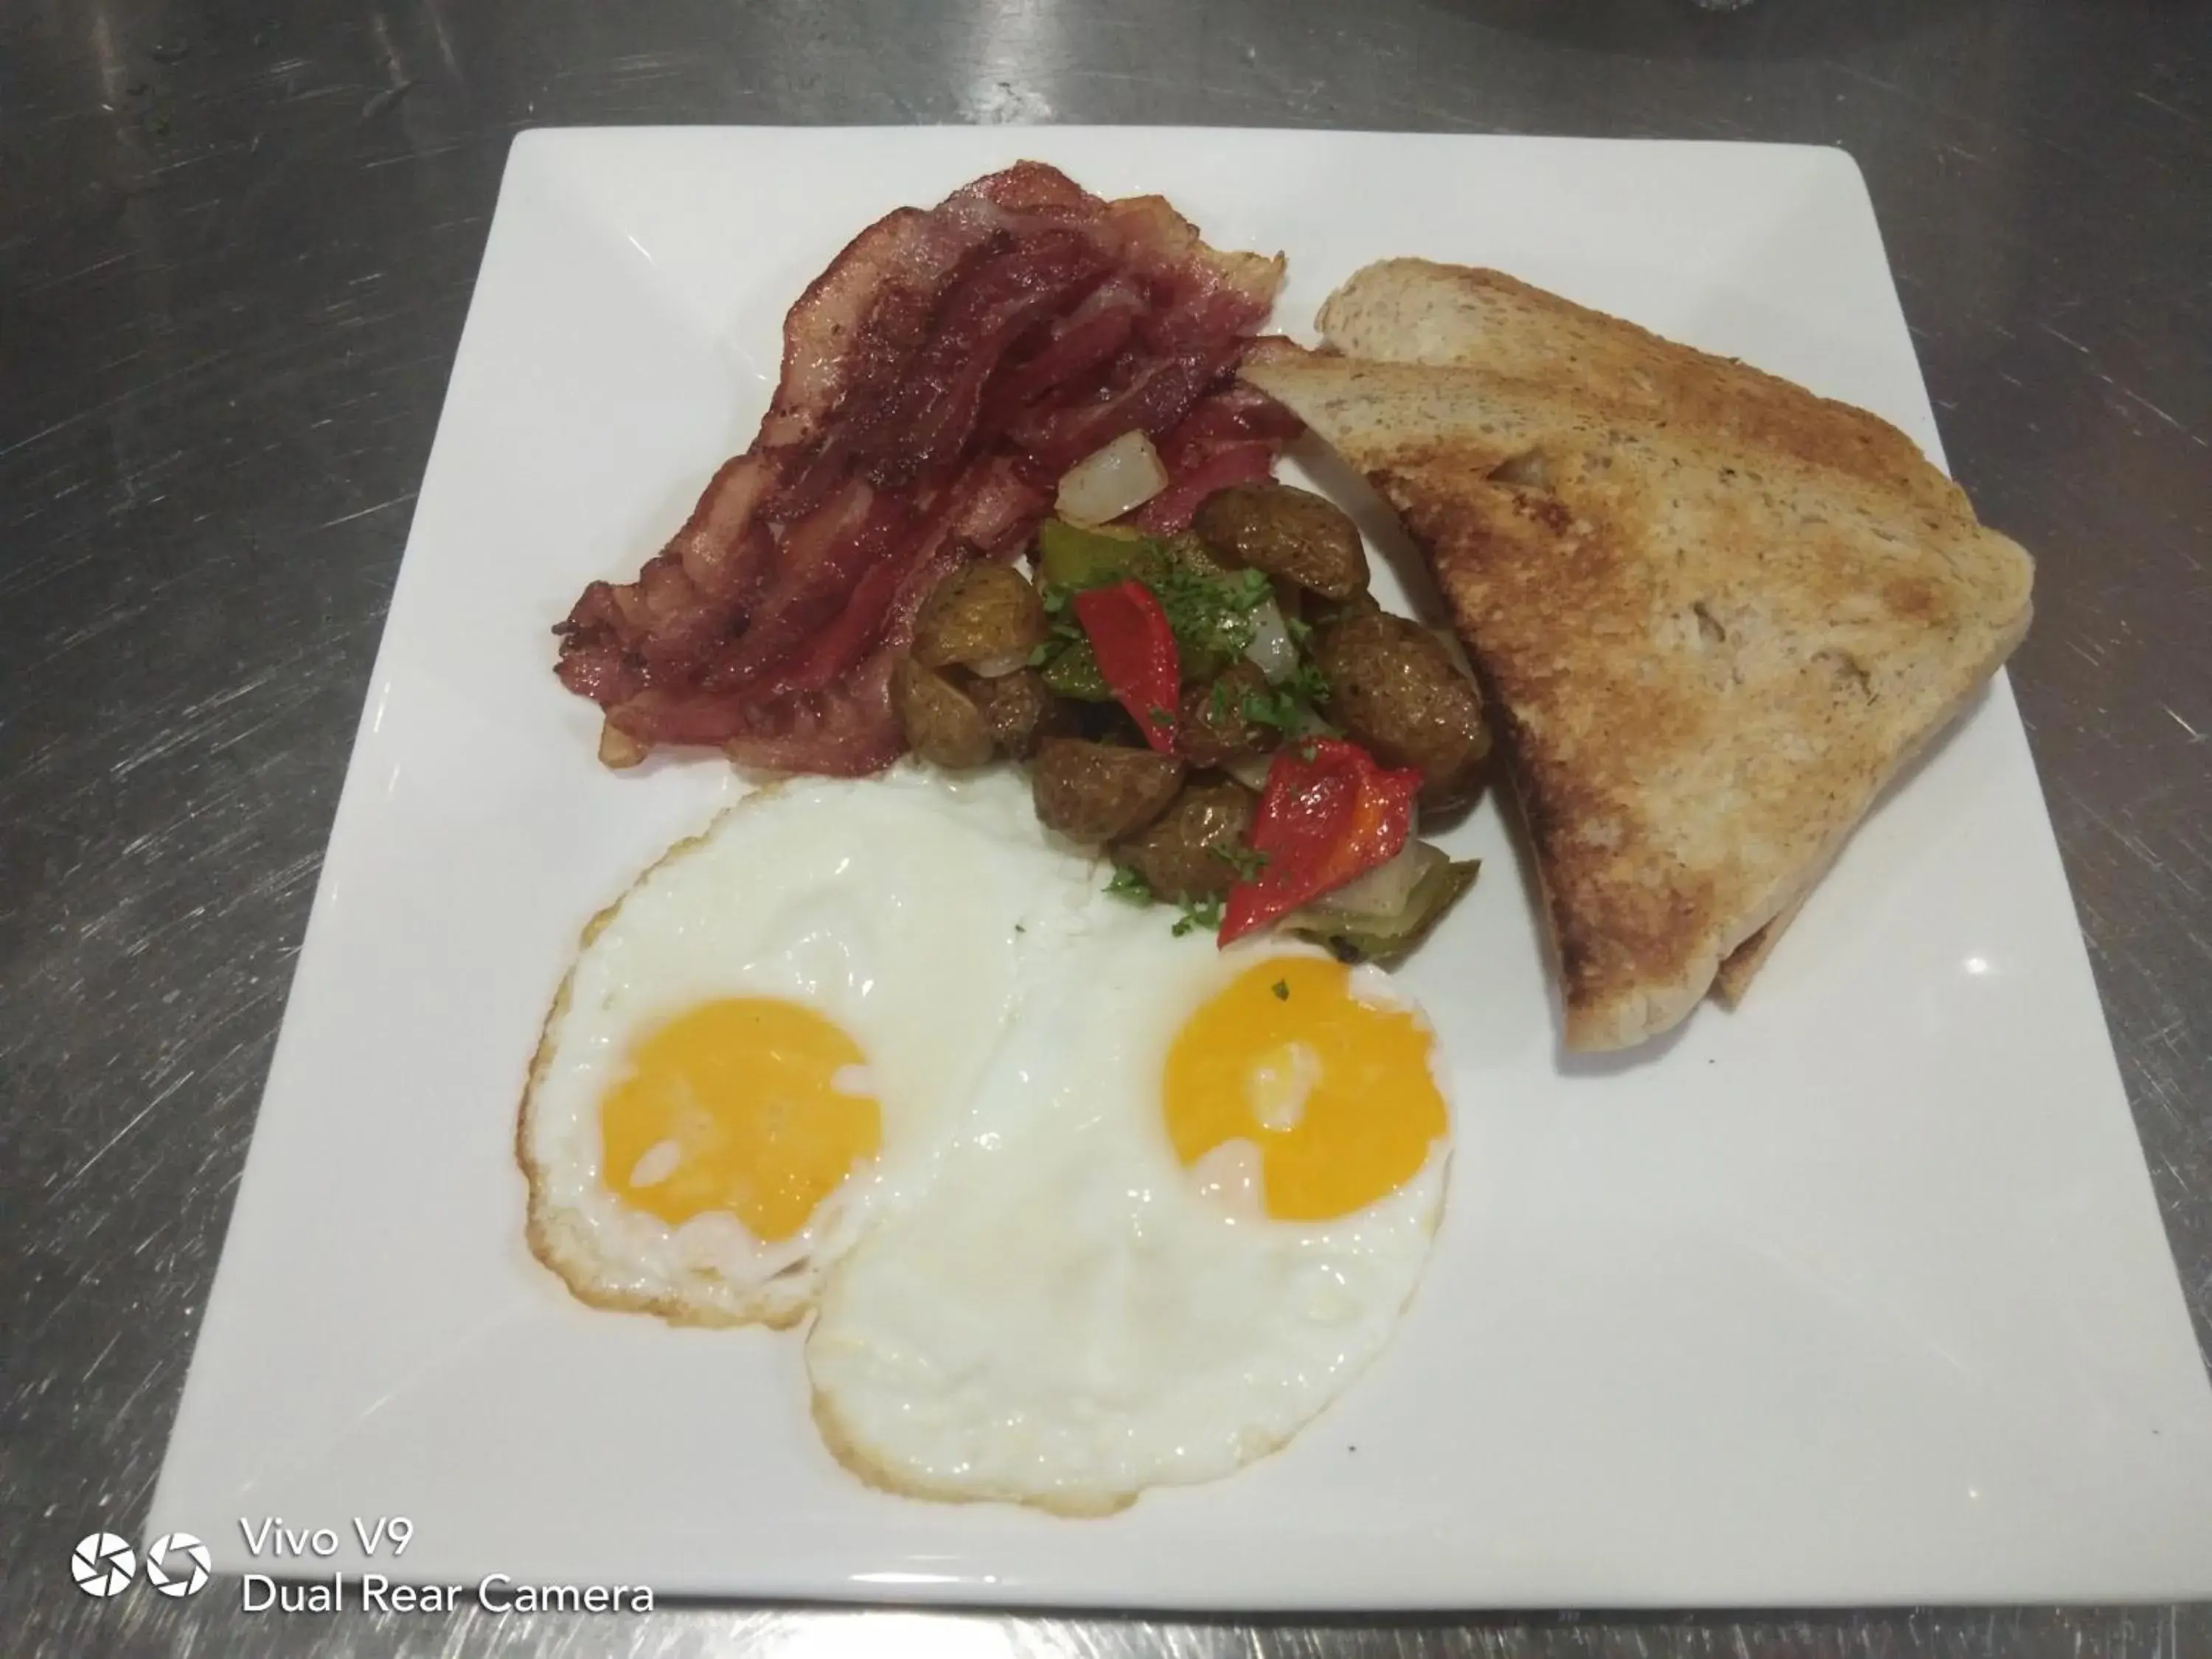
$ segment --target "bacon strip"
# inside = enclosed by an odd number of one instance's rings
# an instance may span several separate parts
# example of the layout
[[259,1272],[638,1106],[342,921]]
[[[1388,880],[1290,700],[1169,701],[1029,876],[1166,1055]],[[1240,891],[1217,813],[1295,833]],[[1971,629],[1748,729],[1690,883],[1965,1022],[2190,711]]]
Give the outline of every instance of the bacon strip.
[[659,744],[718,744],[741,764],[854,776],[886,766],[903,747],[887,692],[892,661],[910,641],[915,611],[941,576],[967,560],[1015,556],[1047,510],[1060,473],[1103,443],[1139,427],[1156,440],[1172,482],[1136,520],[1149,529],[1178,529],[1212,488],[1265,473],[1297,422],[1231,378],[1281,279],[1281,260],[1217,251],[1159,198],[1103,202],[1051,167],[1027,161],[967,185],[933,210],[901,209],[859,234],[787,314],[781,379],[753,446],[719,470],[684,525],[630,584],[590,583],[557,629],[562,684],[605,709],[610,763],[630,763]]

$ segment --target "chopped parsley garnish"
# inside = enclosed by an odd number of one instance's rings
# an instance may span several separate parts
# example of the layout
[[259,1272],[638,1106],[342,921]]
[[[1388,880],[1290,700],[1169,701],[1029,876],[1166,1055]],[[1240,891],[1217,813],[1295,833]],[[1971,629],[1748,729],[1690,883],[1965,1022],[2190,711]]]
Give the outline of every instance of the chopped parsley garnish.
[[1242,706],[1245,720],[1254,724],[1268,726],[1287,734],[1301,732],[1315,722],[1314,706],[1328,700],[1330,690],[1326,677],[1316,664],[1303,661],[1291,673],[1263,692],[1248,693]]
[[1118,866],[1105,890],[1110,896],[1139,906],[1151,904],[1154,896],[1149,884],[1137,870],[1128,866]]
[[[1256,570],[1230,571],[1210,566],[1200,553],[1171,542],[1148,540],[1133,544],[1138,550],[1130,557],[1101,564],[1077,583],[1044,581],[1039,589],[1049,624],[1049,635],[1032,655],[1031,666],[1046,667],[1085,638],[1070,602],[1079,588],[1130,580],[1141,581],[1159,601],[1175,636],[1186,674],[1194,678],[1218,672],[1241,659],[1254,640],[1256,625],[1251,614],[1271,598],[1272,589],[1266,574]],[[1226,714],[1225,703],[1216,707],[1216,719]]]
[[1271,687],[1267,691],[1249,693],[1243,701],[1242,710],[1244,720],[1252,724],[1269,726],[1284,732],[1297,731],[1303,723],[1304,705],[1286,690]]
[[1284,682],[1282,686],[1313,706],[1326,703],[1331,697],[1332,689],[1326,675],[1317,663],[1301,659],[1297,667]]
[[1242,657],[1252,642],[1256,627],[1250,613],[1269,597],[1270,589],[1264,574],[1249,570],[1216,575],[1193,568],[1166,556],[1149,560],[1136,574],[1159,599],[1188,667],[1224,666]]
[[1268,862],[1268,854],[1240,842],[1211,847],[1210,854],[1232,867],[1241,880],[1254,880]]
[[1291,994],[1286,980],[1279,980],[1274,981],[1271,988],[1275,997],[1279,1000],[1287,1001]]
[[1182,914],[1171,930],[1174,936],[1181,937],[1200,928],[1217,933],[1223,922],[1224,913],[1224,901],[1218,896],[1208,896],[1199,899],[1186,902],[1182,905]]

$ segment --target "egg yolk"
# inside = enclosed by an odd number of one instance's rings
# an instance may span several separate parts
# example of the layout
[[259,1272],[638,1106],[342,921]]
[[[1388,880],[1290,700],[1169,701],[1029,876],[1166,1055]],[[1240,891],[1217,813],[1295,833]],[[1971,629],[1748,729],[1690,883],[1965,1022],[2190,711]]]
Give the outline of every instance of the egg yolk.
[[1266,1214],[1281,1221],[1321,1220],[1351,1214],[1389,1194],[1419,1171],[1449,1126],[1445,1103],[1429,1068],[1432,1036],[1412,1012],[1362,1003],[1352,994],[1348,969],[1332,960],[1291,957],[1261,962],[1243,973],[1191,1016],[1171,1044],[1164,1078],[1164,1113],[1176,1156],[1188,1167],[1228,1140],[1246,1139],[1259,1147]]
[[718,1208],[733,1213],[764,1243],[786,1239],[805,1225],[819,1202],[880,1146],[880,1113],[877,1101],[860,1091],[865,1053],[838,1025],[805,1006],[772,998],[729,998],[696,1006],[644,1037],[630,1054],[630,1071],[601,1101],[602,1171],[617,1197],[672,1224]]

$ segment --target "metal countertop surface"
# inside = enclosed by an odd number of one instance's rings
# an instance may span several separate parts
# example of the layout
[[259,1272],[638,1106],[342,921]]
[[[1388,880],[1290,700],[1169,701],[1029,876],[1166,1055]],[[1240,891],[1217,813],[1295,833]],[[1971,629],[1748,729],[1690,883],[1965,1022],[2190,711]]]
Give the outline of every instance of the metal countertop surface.
[[2039,618],[2013,672],[2199,1341],[2212,1332],[2212,5],[2163,0],[1773,0],[1716,15],[1677,0],[944,0],[944,3],[349,0],[240,5],[0,0],[0,1649],[9,1654],[689,1656],[710,1652],[1257,1655],[2163,1654],[2212,1647],[2207,1609],[1975,1610],[1260,1624],[693,1607],[629,1615],[244,1617],[232,1598],[88,1600],[69,1582],[67,1550],[97,1523],[137,1539],[234,1194],[391,586],[512,135],[527,125],[627,123],[1192,123],[1781,140],[1843,145],[1864,167],[1954,466],[1986,517],[2039,553]]

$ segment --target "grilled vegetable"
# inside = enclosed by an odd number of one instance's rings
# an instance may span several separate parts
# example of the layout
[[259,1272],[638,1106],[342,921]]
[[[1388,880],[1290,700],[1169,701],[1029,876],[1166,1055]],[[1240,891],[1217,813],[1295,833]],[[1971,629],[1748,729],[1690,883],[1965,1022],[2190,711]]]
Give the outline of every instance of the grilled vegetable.
[[1276,753],[1247,841],[1267,862],[1231,890],[1220,937],[1224,945],[1269,923],[1395,858],[1410,836],[1420,776],[1417,771],[1385,769],[1364,749],[1340,738],[1312,738]]
[[1198,535],[1230,565],[1258,570],[1329,599],[1342,600],[1367,589],[1369,576],[1365,551],[1356,526],[1340,508],[1319,495],[1273,481],[1233,485],[1213,494],[1200,506],[1192,525]]
[[1311,903],[1284,920],[1284,930],[1323,945],[1341,960],[1395,966],[1430,933],[1444,915],[1474,883],[1480,866],[1476,861],[1453,861],[1440,849],[1427,843],[1409,843],[1403,858],[1411,866],[1411,880],[1401,884],[1393,904],[1381,909],[1359,908],[1351,886]]
[[1422,774],[1421,803],[1433,811],[1462,804],[1477,788],[1490,744],[1478,692],[1437,638],[1408,618],[1377,611],[1342,616],[1316,629],[1311,641],[1313,657],[1330,686],[1327,710],[1330,721],[1386,766],[1415,768]]
[[1039,530],[1039,574],[1049,628],[1048,638],[1031,659],[1036,666],[1048,667],[1068,642],[1083,637],[1070,615],[1070,599],[1085,590],[1132,581],[1142,583],[1161,604],[1176,641],[1184,676],[1206,678],[1242,658],[1253,646],[1260,627],[1257,615],[1271,598],[1267,580],[1258,572],[1230,570],[1212,557],[1194,536],[1180,536],[1163,540],[1129,537],[1049,520]]
[[967,769],[985,764],[993,756],[993,738],[975,702],[945,677],[908,656],[900,659],[894,668],[892,684],[893,706],[911,750],[924,759],[949,769]]
[[1179,759],[1148,750],[1097,743],[1078,738],[1054,737],[1042,741],[1032,766],[1031,782],[1038,817],[1048,827],[1085,844],[1101,844],[1132,836],[1158,817],[1174,798],[1186,770]]
[[1169,474],[1149,436],[1140,428],[1120,435],[1074,465],[1060,481],[1055,506],[1061,516],[1082,524],[1102,524],[1124,514],[1162,491],[1169,482]]
[[1080,588],[1124,579],[1134,574],[1144,562],[1155,555],[1158,544],[1137,536],[1081,527],[1058,519],[1048,519],[1040,526],[1037,536],[1038,577],[1042,585]]
[[1260,668],[1269,683],[1283,682],[1296,674],[1301,665],[1298,643],[1279,600],[1272,599],[1258,605],[1252,613],[1254,636],[1245,650],[1245,659]]
[[944,578],[924,602],[915,619],[912,655],[925,668],[941,669],[956,665],[990,678],[1024,666],[1047,635],[1047,617],[1036,590],[1018,571],[1000,563],[982,562],[966,565]]
[[1251,857],[1242,839],[1255,809],[1253,793],[1232,781],[1188,784],[1158,818],[1133,838],[1119,843],[1114,852],[1118,863],[1136,872],[1153,896],[1176,903],[1227,893]]
[[1045,659],[1040,677],[1055,696],[1084,702],[1103,704],[1114,702],[1114,693],[1103,677],[1088,640],[1079,637],[1058,645]]
[[1134,720],[1151,747],[1165,754],[1175,747],[1181,672],[1177,641],[1166,613],[1155,592],[1141,580],[1130,580],[1076,592],[1071,602],[1102,675],[1115,698]]

